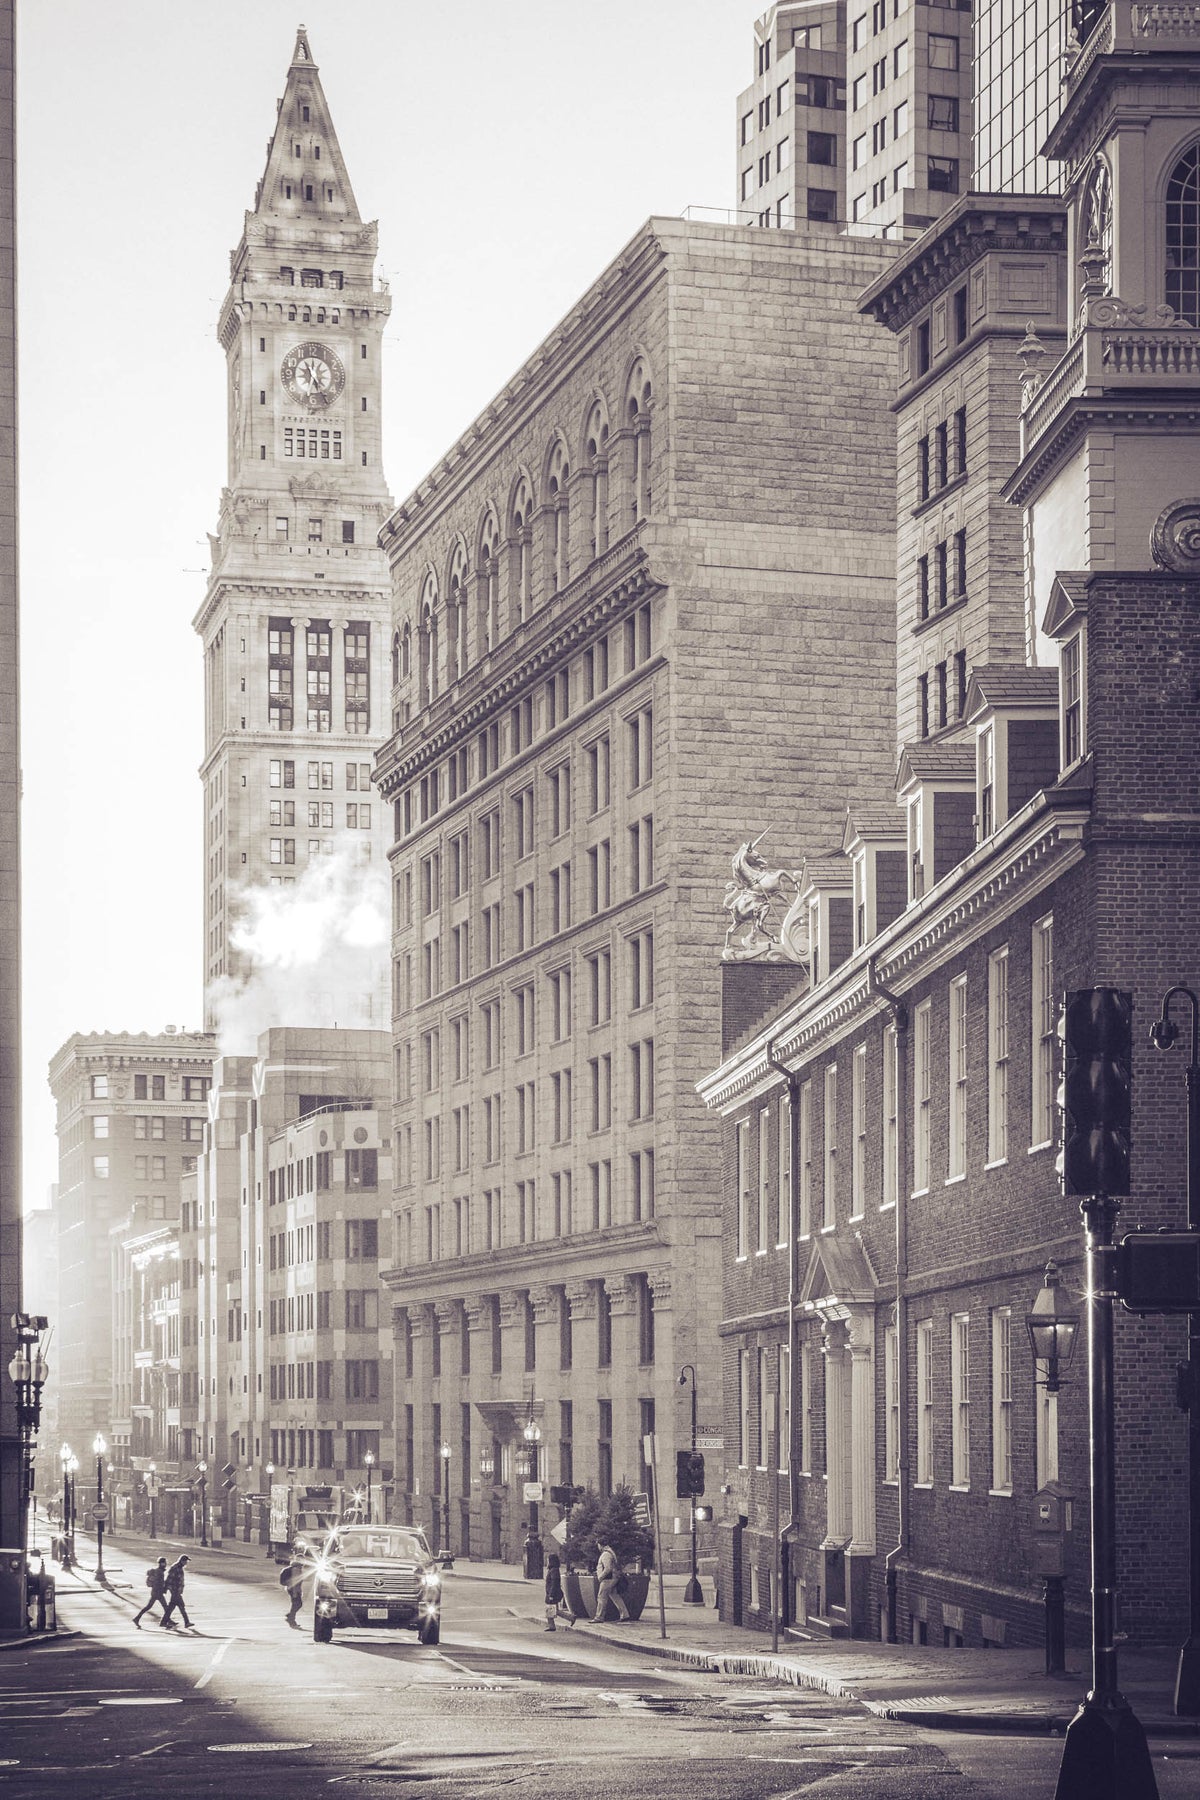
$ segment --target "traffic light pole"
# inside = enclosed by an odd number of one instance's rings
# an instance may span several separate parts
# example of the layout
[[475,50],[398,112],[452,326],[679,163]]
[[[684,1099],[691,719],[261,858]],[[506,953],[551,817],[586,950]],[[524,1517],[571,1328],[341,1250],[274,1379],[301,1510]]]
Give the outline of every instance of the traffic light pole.
[[1119,1688],[1115,1636],[1115,1606],[1117,1571],[1113,1307],[1117,1298],[1113,1278],[1113,1244],[1119,1201],[1103,1194],[1081,1200],[1086,1235],[1088,1304],[1088,1385],[1089,1389],[1093,1685],[1067,1729],[1054,1800],[1095,1800],[1102,1795],[1119,1795],[1122,1800],[1157,1800],[1158,1793],[1144,1730]]
[[[1174,1700],[1175,1714],[1194,1718],[1200,1715],[1200,1312],[1192,1310],[1189,1315],[1189,1356],[1185,1374],[1188,1429],[1189,1504],[1189,1634],[1180,1651]],[[1163,1000],[1160,1018],[1151,1029],[1151,1040],[1159,1049],[1168,1049],[1176,1041],[1180,1030],[1170,1019],[1170,1003],[1176,995],[1186,998],[1191,1008],[1191,1056],[1186,1072],[1186,1187],[1188,1231],[1200,1232],[1200,1000],[1192,989],[1177,984],[1168,990]]]
[[[693,1492],[689,1497],[690,1531],[690,1576],[683,1595],[684,1603],[703,1604],[703,1594],[698,1577],[696,1497]],[[690,1454],[694,1462],[697,1448],[697,1395],[695,1366],[688,1364],[681,1373],[681,1381],[685,1372],[690,1371],[691,1379],[690,1414]]]

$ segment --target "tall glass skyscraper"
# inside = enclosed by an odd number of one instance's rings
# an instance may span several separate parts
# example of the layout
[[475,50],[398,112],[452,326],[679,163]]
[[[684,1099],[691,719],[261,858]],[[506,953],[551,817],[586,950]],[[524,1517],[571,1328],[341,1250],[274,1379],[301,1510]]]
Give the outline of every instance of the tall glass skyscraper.
[[1062,62],[1070,26],[1069,0],[978,0],[975,24],[975,122],[973,187],[980,192],[1061,192],[1062,178],[1059,166],[1039,154],[1062,106]]

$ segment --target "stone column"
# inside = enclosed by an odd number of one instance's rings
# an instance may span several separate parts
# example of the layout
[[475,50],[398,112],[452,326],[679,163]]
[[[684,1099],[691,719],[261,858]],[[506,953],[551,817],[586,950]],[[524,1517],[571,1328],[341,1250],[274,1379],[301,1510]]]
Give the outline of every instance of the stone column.
[[595,1484],[597,1474],[595,1452],[598,1419],[597,1398],[598,1342],[596,1289],[592,1279],[578,1278],[565,1283],[565,1299],[570,1311],[572,1334],[572,1366],[569,1376],[565,1376],[563,1397],[572,1400],[573,1480],[579,1484]]
[[335,734],[346,731],[345,707],[345,630],[347,621],[343,619],[330,619],[330,683],[331,731]]
[[873,1356],[874,1346],[874,1317],[869,1310],[857,1309],[849,1322],[851,1449],[851,1541],[848,1547],[850,1554],[873,1555],[875,1550],[875,1441]]
[[610,1378],[613,1420],[612,1458],[614,1487],[624,1478],[636,1489],[640,1464],[637,1409],[638,1361],[636,1298],[635,1284],[629,1275],[623,1273],[605,1278],[605,1286],[610,1302],[612,1321],[612,1356]]
[[[471,1509],[470,1542],[478,1547],[477,1553],[486,1555],[490,1553],[492,1490],[495,1469],[485,1477],[481,1470],[481,1462],[492,1453],[492,1432],[474,1403],[491,1395],[494,1383],[492,1372],[492,1295],[478,1293],[463,1296],[462,1303],[470,1334],[470,1375],[463,1378],[463,1399],[472,1401],[469,1483],[469,1501],[464,1497],[463,1505]],[[460,1485],[464,1496],[468,1491],[464,1481]]]
[[414,1521],[429,1530],[432,1526],[433,1487],[432,1474],[433,1455],[431,1409],[433,1387],[431,1321],[423,1305],[409,1308],[409,1316],[413,1348],[413,1376],[410,1389],[413,1408],[413,1431],[414,1453],[412,1509]]
[[825,1416],[827,1491],[827,1526],[822,1548],[842,1548],[849,1538],[851,1527],[851,1504],[848,1478],[850,1417],[845,1329],[840,1323],[827,1323],[824,1330],[823,1347],[826,1364],[826,1393]]
[[535,1333],[535,1371],[529,1376],[538,1406],[536,1414],[542,1431],[538,1462],[540,1478],[547,1483],[558,1478],[558,1441],[559,1433],[558,1402],[562,1387],[559,1350],[560,1290],[552,1285],[540,1285],[530,1289],[529,1298],[533,1309]]

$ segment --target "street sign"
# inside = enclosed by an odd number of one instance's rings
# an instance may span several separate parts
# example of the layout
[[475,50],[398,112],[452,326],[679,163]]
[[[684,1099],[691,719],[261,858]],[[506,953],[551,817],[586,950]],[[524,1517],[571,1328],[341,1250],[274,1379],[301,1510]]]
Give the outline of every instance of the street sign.
[[637,1523],[647,1528],[651,1528],[652,1524],[649,1496],[644,1493],[636,1493],[632,1496],[634,1517]]
[[110,1512],[108,1505],[103,1502],[97,1502],[90,1508],[90,1517],[97,1523],[103,1523],[108,1520]]
[[567,1522],[565,1519],[559,1521],[555,1526],[551,1528],[549,1535],[560,1545],[564,1544],[567,1533]]
[[539,1481],[526,1481],[523,1486],[523,1500],[527,1503],[541,1503],[544,1497],[543,1488],[543,1483]]
[[720,1451],[724,1449],[724,1440],[723,1436],[711,1434],[698,1434],[696,1438],[696,1449],[700,1451]]

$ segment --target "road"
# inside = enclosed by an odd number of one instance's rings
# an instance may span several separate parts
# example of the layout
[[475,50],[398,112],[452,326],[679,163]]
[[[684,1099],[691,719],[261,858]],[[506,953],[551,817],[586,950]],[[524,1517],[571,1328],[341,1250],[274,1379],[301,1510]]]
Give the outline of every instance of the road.
[[[196,1555],[186,1595],[194,1630],[132,1629],[132,1612],[144,1599],[142,1554],[111,1552],[113,1593],[61,1582],[60,1624],[79,1635],[0,1655],[0,1800],[222,1796],[243,1800],[263,1782],[297,1800],[310,1795],[421,1795],[429,1800],[468,1800],[518,1788],[524,1800],[608,1800],[635,1793],[649,1800],[822,1800],[1041,1800],[1053,1793],[1059,1743],[932,1733],[878,1719],[854,1704],[771,1682],[689,1671],[590,1636],[586,1624],[548,1636],[532,1618],[539,1594],[532,1584],[481,1580],[461,1570],[448,1575],[441,1645],[422,1649],[412,1633],[346,1632],[328,1646],[314,1644],[307,1606],[296,1631],[285,1625],[286,1601],[271,1563]],[[1193,1800],[1200,1785],[1200,1761],[1181,1744],[1155,1763],[1163,1800]]]

